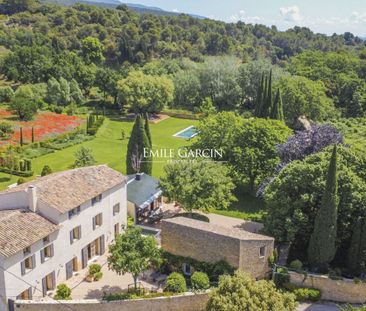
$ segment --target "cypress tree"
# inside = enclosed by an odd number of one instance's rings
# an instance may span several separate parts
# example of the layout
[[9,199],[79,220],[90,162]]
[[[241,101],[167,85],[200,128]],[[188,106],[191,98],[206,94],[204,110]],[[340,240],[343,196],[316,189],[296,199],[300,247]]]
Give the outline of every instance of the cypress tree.
[[144,150],[149,153],[150,147],[149,140],[146,134],[144,126],[143,119],[139,113],[135,120],[135,121],[129,140],[127,149],[126,166],[127,174],[133,174],[137,172],[143,172],[147,174],[151,174],[152,170],[152,157],[144,157]]
[[321,205],[315,218],[314,230],[311,236],[308,248],[308,261],[313,268],[325,269],[335,256],[336,250],[337,222],[337,147],[335,144],[328,169],[325,190],[322,198]]
[[266,80],[265,98],[263,102],[262,117],[265,118],[269,118],[272,108],[273,103],[272,102],[272,70],[270,70],[270,73]]
[[148,115],[148,113],[145,113],[145,126],[144,126],[146,134],[148,138],[150,145],[151,148],[152,146],[152,141],[151,134],[149,126]]
[[32,139],[32,143],[36,142],[35,141],[34,128],[33,126],[32,128],[31,135]]
[[363,222],[361,218],[358,218],[353,229],[351,241],[350,246],[348,250],[347,257],[347,266],[350,270],[350,271],[356,275],[360,275],[360,261],[362,260],[361,256],[360,256],[362,252],[361,247],[361,241]]
[[20,146],[23,146],[24,143],[23,138],[23,130],[21,126],[20,129]]
[[277,120],[284,121],[283,109],[282,102],[282,98],[280,92],[280,91],[278,88],[276,95],[273,106],[271,110],[270,118],[273,119]]
[[261,112],[263,103],[264,87],[264,82],[265,76],[263,71],[262,75],[260,85],[257,92],[257,97],[256,101],[255,112],[254,111],[255,116],[260,117]]

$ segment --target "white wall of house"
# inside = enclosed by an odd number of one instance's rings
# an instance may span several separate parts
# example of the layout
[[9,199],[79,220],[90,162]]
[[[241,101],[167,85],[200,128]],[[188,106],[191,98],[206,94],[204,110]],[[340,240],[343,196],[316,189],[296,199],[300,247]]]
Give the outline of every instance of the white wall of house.
[[[0,273],[0,289],[6,288],[5,297],[14,299],[22,292],[32,286],[33,297],[42,297],[42,279],[50,273],[55,272],[56,280],[56,284],[63,283],[66,279],[66,263],[77,257],[79,267],[81,267],[82,249],[96,239],[104,235],[106,252],[109,245],[114,239],[114,228],[115,224],[119,224],[120,228],[127,225],[127,201],[126,184],[123,183],[103,193],[101,201],[93,205],[91,199],[81,205],[80,214],[73,216],[70,220],[67,212],[63,214],[53,208],[39,201],[37,203],[37,208],[40,214],[55,223],[61,226],[58,231],[50,235],[50,242],[45,245],[42,239],[31,246],[31,254],[25,257],[22,250],[15,255],[2,261],[2,266],[6,271],[2,281]],[[26,257],[35,255],[36,263],[36,267],[24,275],[21,275],[21,263]],[[40,251],[46,246],[53,243],[54,253],[53,257],[42,263]],[[71,245],[70,238],[70,231],[77,226],[81,226],[81,240],[75,240]],[[101,213],[103,214],[102,226],[93,229],[93,217]],[[113,206],[118,203],[120,204],[120,212],[113,216]],[[0,305],[0,311],[7,310]],[[9,198],[9,202],[13,201]]]
[[1,194],[0,199],[0,210],[7,210],[12,209],[27,208],[28,206],[28,196],[26,192],[24,191],[20,191],[16,193],[14,193],[14,192]]

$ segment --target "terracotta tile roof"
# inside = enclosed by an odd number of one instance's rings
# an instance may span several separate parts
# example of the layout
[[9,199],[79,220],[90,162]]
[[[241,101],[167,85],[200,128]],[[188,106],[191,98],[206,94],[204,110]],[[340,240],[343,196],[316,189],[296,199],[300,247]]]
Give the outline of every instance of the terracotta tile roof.
[[25,210],[19,209],[14,210],[0,210],[0,254],[5,257],[9,257],[40,240],[59,229],[59,227],[38,214]]
[[26,183],[0,193],[5,193],[25,191],[31,186],[36,187],[37,198],[43,202],[48,204],[62,213],[65,213],[81,204],[123,182],[127,181],[127,177],[112,169],[105,165],[99,165],[82,168],[79,168],[57,173],[51,174]]
[[242,229],[225,227],[212,224],[206,222],[188,218],[184,217],[173,217],[175,218],[166,219],[162,221],[162,230],[164,230],[164,224],[170,225],[171,224],[186,227],[189,231],[189,228],[196,229],[202,231],[210,232],[214,233],[218,235],[227,236],[241,240],[274,240],[274,238],[267,236],[250,232]]

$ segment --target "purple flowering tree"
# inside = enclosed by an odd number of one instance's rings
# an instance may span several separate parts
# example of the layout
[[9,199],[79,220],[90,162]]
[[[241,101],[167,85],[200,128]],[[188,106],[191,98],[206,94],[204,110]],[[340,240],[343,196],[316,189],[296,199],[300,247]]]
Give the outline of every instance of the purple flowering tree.
[[277,150],[281,160],[281,162],[276,169],[274,176],[267,179],[262,183],[257,192],[257,196],[262,196],[266,188],[286,165],[295,160],[302,160],[307,156],[319,152],[328,146],[336,144],[343,144],[344,140],[343,135],[333,126],[329,124],[324,124],[320,125],[316,124],[312,124],[308,130],[299,131],[289,138],[285,143],[277,145]]

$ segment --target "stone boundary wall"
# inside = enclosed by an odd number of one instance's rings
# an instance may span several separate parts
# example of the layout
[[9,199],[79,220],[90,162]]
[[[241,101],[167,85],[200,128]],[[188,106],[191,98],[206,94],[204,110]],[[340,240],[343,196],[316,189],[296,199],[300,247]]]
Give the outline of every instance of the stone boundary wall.
[[304,287],[312,287],[318,289],[322,292],[322,299],[327,300],[338,302],[355,303],[366,303],[366,284],[362,283],[357,284],[353,282],[354,281],[349,279],[337,280],[331,280],[328,276],[320,275],[308,274],[304,282],[304,274],[294,272],[290,271],[290,282],[296,285]]
[[27,301],[17,300],[14,304],[14,310],[31,311],[88,311],[92,310],[103,311],[200,311],[204,310],[209,297],[209,292],[196,294],[188,293],[180,296],[162,297],[147,299],[125,300],[108,302],[95,300],[75,300],[58,302],[56,301],[45,301],[41,302],[33,301]]

